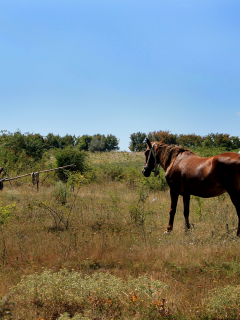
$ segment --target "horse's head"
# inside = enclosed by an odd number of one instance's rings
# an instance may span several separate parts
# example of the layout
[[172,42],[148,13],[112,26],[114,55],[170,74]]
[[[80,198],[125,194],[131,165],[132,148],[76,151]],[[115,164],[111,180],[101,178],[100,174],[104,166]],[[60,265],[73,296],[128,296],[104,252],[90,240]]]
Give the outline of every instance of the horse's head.
[[146,158],[144,167],[142,171],[142,173],[145,177],[149,177],[151,173],[155,168],[156,160],[156,155],[151,143],[149,139],[147,137],[146,141],[147,145],[148,146],[146,151],[145,152],[145,158]]

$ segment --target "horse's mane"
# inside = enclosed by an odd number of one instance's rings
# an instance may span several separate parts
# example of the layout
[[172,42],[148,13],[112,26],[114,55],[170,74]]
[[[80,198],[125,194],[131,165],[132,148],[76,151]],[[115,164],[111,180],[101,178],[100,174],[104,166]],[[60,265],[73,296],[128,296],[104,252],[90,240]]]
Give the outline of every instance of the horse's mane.
[[160,163],[163,167],[166,170],[170,164],[174,161],[179,154],[184,152],[187,151],[192,154],[195,154],[188,149],[184,148],[184,147],[171,144],[172,145],[165,144],[161,142],[158,142],[155,151],[156,153],[159,157],[159,161]]

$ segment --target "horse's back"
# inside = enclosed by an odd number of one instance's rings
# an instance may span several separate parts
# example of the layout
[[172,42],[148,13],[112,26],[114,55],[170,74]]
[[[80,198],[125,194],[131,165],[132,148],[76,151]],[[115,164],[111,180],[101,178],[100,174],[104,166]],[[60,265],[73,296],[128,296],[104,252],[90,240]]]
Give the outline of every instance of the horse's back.
[[181,194],[186,193],[203,197],[210,197],[217,196],[229,190],[229,189],[240,190],[240,155],[230,152],[211,157],[200,157],[194,154],[191,154],[186,152],[179,156],[167,172],[166,177],[169,185],[178,188]]

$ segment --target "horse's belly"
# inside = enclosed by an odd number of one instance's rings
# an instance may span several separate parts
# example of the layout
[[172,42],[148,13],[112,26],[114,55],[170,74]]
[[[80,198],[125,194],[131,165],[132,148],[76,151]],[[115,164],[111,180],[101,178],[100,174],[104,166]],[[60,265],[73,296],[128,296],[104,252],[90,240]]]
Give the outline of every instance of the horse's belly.
[[209,198],[213,197],[218,196],[226,192],[225,188],[223,188],[221,184],[215,183],[210,182],[212,181],[206,181],[202,182],[198,180],[194,184],[194,181],[191,181],[191,183],[187,183],[183,184],[181,189],[181,193],[189,193],[192,195],[201,197],[205,198]]
[[196,190],[196,193],[194,189],[192,192],[189,193],[192,195],[201,197],[205,198],[209,198],[219,196],[224,193],[226,192],[226,190],[222,188],[218,188],[220,189],[204,190]]

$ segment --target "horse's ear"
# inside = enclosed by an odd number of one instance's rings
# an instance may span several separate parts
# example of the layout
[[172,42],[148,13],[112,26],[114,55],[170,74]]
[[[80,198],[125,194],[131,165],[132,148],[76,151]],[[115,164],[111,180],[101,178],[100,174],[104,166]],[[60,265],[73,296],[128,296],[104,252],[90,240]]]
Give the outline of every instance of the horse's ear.
[[152,148],[152,146],[150,141],[147,137],[146,140],[146,142],[150,149]]

